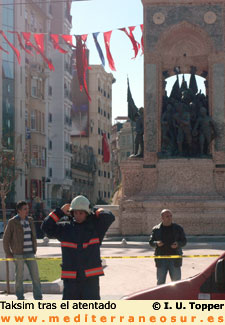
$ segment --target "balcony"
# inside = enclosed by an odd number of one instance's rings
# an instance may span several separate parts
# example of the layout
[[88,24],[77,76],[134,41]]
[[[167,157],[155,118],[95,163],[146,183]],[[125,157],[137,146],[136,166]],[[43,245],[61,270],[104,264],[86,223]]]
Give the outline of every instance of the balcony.
[[65,147],[64,148],[65,152],[73,153],[72,152],[72,145],[70,143],[66,142],[65,143]]
[[71,128],[72,124],[72,118],[70,116],[66,115],[64,117],[64,124],[70,126]]
[[65,177],[69,179],[72,179],[72,170],[70,169],[65,169]]

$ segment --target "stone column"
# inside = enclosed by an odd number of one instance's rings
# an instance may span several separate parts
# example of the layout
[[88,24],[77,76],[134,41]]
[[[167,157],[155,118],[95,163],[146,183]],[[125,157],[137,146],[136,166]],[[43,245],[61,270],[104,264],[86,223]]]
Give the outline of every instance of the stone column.
[[212,103],[213,107],[212,112],[212,117],[216,123],[219,135],[215,140],[215,152],[223,152],[225,151],[224,130],[224,122],[225,118],[224,107],[224,92],[225,88],[224,81],[224,63],[215,63],[212,68],[212,91],[213,99]]

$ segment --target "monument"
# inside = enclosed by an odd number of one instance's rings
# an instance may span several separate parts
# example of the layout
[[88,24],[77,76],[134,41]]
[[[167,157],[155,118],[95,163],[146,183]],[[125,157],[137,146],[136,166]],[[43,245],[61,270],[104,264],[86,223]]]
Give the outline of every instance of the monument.
[[[175,221],[183,226],[187,234],[225,234],[225,131],[224,127],[225,117],[225,80],[224,24],[225,4],[223,0],[196,0],[191,2],[186,0],[142,0],[144,12],[144,158],[130,159],[121,164],[123,192],[121,204],[120,226],[122,234],[149,234],[153,226],[159,221],[160,212],[164,207],[172,210]],[[190,83],[188,87],[183,79],[181,87],[175,83],[168,99],[165,89],[166,78],[181,74],[191,74]],[[206,92],[205,97],[194,87],[196,74],[205,78]]]

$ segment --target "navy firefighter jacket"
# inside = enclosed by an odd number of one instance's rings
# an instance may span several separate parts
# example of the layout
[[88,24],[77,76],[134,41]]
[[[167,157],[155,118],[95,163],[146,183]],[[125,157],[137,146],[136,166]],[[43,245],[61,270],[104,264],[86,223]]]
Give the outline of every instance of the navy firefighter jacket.
[[73,220],[69,223],[61,224],[57,222],[64,216],[63,212],[59,207],[46,217],[42,225],[42,229],[48,236],[52,236],[56,238],[61,242],[62,256],[62,268],[61,279],[82,279],[97,276],[104,275],[100,257],[100,246],[106,232],[115,219],[114,215],[110,211],[106,211],[102,209],[98,209],[95,213],[91,213],[83,223],[78,223]]

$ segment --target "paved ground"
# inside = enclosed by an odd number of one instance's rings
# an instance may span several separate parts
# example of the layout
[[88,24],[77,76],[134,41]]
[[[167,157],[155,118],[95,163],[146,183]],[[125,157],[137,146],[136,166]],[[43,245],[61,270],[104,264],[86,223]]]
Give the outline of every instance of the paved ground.
[[[105,259],[106,267],[104,268],[105,276],[100,278],[101,290],[101,295],[102,299],[119,299],[125,295],[144,289],[155,286],[156,282],[156,272],[154,262],[154,260],[150,258],[125,258],[121,259]],[[153,256],[153,250],[145,243],[133,242],[129,242],[127,246],[123,247],[120,242],[115,243],[109,242],[104,244],[101,253],[102,257],[107,256]],[[184,252],[185,255],[195,255],[222,254],[225,249],[225,239],[224,242],[218,242],[198,243],[194,242],[190,243],[185,247]],[[182,272],[182,279],[190,277],[202,271],[215,260],[215,257],[211,258],[184,258]],[[60,247],[38,247],[38,256],[60,256],[61,254]],[[50,300],[61,299],[61,294],[54,295],[52,294],[45,294],[44,299]],[[0,300],[12,299],[12,300],[16,299],[15,295],[7,295],[1,292],[0,296]],[[32,293],[26,293],[25,295],[26,299],[32,299]],[[169,282],[168,277],[166,282]]]

